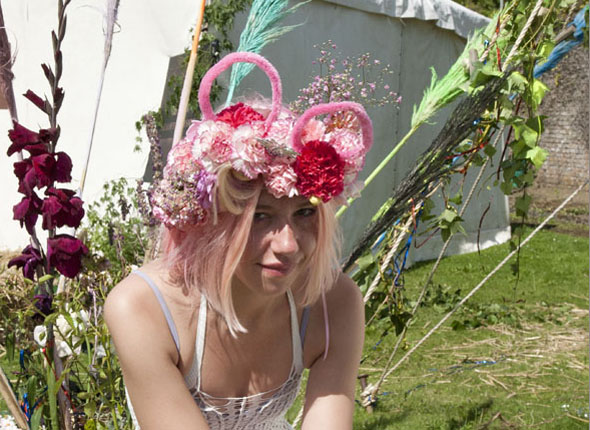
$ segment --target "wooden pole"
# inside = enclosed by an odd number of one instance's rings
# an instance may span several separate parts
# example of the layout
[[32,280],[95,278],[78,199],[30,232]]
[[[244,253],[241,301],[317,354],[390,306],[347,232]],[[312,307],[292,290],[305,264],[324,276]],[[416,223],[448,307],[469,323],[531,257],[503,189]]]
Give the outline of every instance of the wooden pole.
[[193,42],[190,56],[186,71],[182,90],[178,110],[173,137],[172,146],[174,146],[181,138],[184,127],[189,99],[192,85],[194,70],[197,58],[197,54],[206,0],[200,0],[199,12],[197,17],[197,21],[193,38]]

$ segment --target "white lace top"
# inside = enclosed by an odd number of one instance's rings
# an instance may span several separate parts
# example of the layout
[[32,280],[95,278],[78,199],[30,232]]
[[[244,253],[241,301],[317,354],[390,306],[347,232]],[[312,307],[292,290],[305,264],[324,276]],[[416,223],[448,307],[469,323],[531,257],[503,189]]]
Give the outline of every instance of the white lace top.
[[[185,384],[201,410],[211,430],[292,430],[292,426],[286,421],[285,414],[292,404],[299,390],[303,370],[302,353],[302,341],[307,323],[308,309],[304,310],[301,334],[300,333],[295,304],[291,291],[287,292],[290,309],[291,331],[293,358],[291,370],[288,378],[277,388],[250,396],[233,398],[221,398],[209,395],[200,389],[202,356],[204,352],[207,315],[207,302],[203,299],[200,306],[194,358],[190,371],[185,377]],[[165,303],[158,291],[154,290],[155,285],[145,274],[135,272],[148,282],[156,294],[166,316],[178,350],[179,346],[175,327]],[[127,400],[135,428],[139,428],[131,403],[127,394]]]

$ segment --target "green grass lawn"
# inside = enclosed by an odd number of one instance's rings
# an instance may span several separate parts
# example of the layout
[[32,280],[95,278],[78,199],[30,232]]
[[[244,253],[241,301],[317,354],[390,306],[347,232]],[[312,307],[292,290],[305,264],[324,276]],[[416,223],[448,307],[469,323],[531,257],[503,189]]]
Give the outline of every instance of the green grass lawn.
[[[520,257],[520,276],[517,284],[508,263],[458,312],[387,379],[383,386],[374,412],[370,414],[357,406],[354,429],[472,429],[533,428],[558,429],[588,428],[588,304],[589,242],[587,237],[577,237],[542,230],[522,249]],[[458,299],[470,291],[511,251],[506,243],[477,253],[450,257],[443,260],[433,280],[426,306],[421,307],[407,335],[405,347],[409,348],[440,320]],[[362,372],[369,374],[369,383],[377,381],[396,340],[395,334],[389,334],[380,345],[375,346],[383,331],[382,327],[368,328]],[[429,273],[433,262],[415,264],[405,275],[406,298],[416,297]]]

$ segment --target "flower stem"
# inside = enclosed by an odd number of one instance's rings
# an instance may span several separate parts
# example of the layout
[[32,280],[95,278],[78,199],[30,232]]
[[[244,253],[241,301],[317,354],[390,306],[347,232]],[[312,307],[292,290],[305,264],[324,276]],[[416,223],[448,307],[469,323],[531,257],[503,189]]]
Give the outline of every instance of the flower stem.
[[[414,134],[418,127],[419,126],[414,126],[402,139],[393,149],[381,162],[373,171],[367,178],[364,182],[363,189],[365,189],[372,181],[383,169],[391,160],[404,145],[410,137]],[[347,204],[340,207],[336,214],[337,219],[345,212],[349,206],[355,199],[351,197],[347,200]]]

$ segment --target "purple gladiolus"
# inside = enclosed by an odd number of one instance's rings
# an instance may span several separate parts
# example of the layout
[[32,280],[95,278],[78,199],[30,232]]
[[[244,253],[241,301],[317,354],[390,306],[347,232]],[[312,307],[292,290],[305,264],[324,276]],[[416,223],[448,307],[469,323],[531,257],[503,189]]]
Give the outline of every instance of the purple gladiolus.
[[47,240],[47,244],[49,264],[57,269],[63,275],[70,278],[74,278],[81,270],[81,258],[88,253],[88,248],[79,240],[69,235],[61,234]]
[[50,315],[52,308],[52,297],[48,295],[44,294],[39,294],[34,296],[34,305],[43,316]]
[[17,122],[13,121],[14,128],[9,131],[9,137],[13,144],[8,148],[7,155],[9,156],[18,151],[27,150],[33,155],[37,155],[48,151],[50,141],[55,138],[57,131],[55,128],[47,129],[42,129],[37,133],[32,131],[21,125]]
[[43,214],[43,221],[42,228],[48,230],[57,227],[61,227],[65,225],[75,228],[79,226],[84,214],[83,203],[81,199],[75,196],[75,192],[67,189],[58,189],[51,187],[46,190],[47,197],[43,202],[41,210]]
[[59,152],[54,154],[46,153],[36,155],[18,162],[14,162],[14,172],[19,180],[19,187],[18,191],[25,194],[29,194],[34,187],[41,188],[49,185],[55,182],[67,182],[71,181],[71,175],[72,163],[70,157],[64,152]]
[[13,208],[13,219],[20,221],[21,228],[25,224],[26,229],[29,234],[33,234],[33,229],[39,214],[41,213],[42,203],[41,199],[32,191],[30,195],[26,196],[17,204]]
[[34,281],[34,276],[37,265],[42,264],[42,260],[40,252],[36,249],[29,245],[23,250],[21,255],[10,260],[7,267],[15,266],[22,269],[24,277]]

